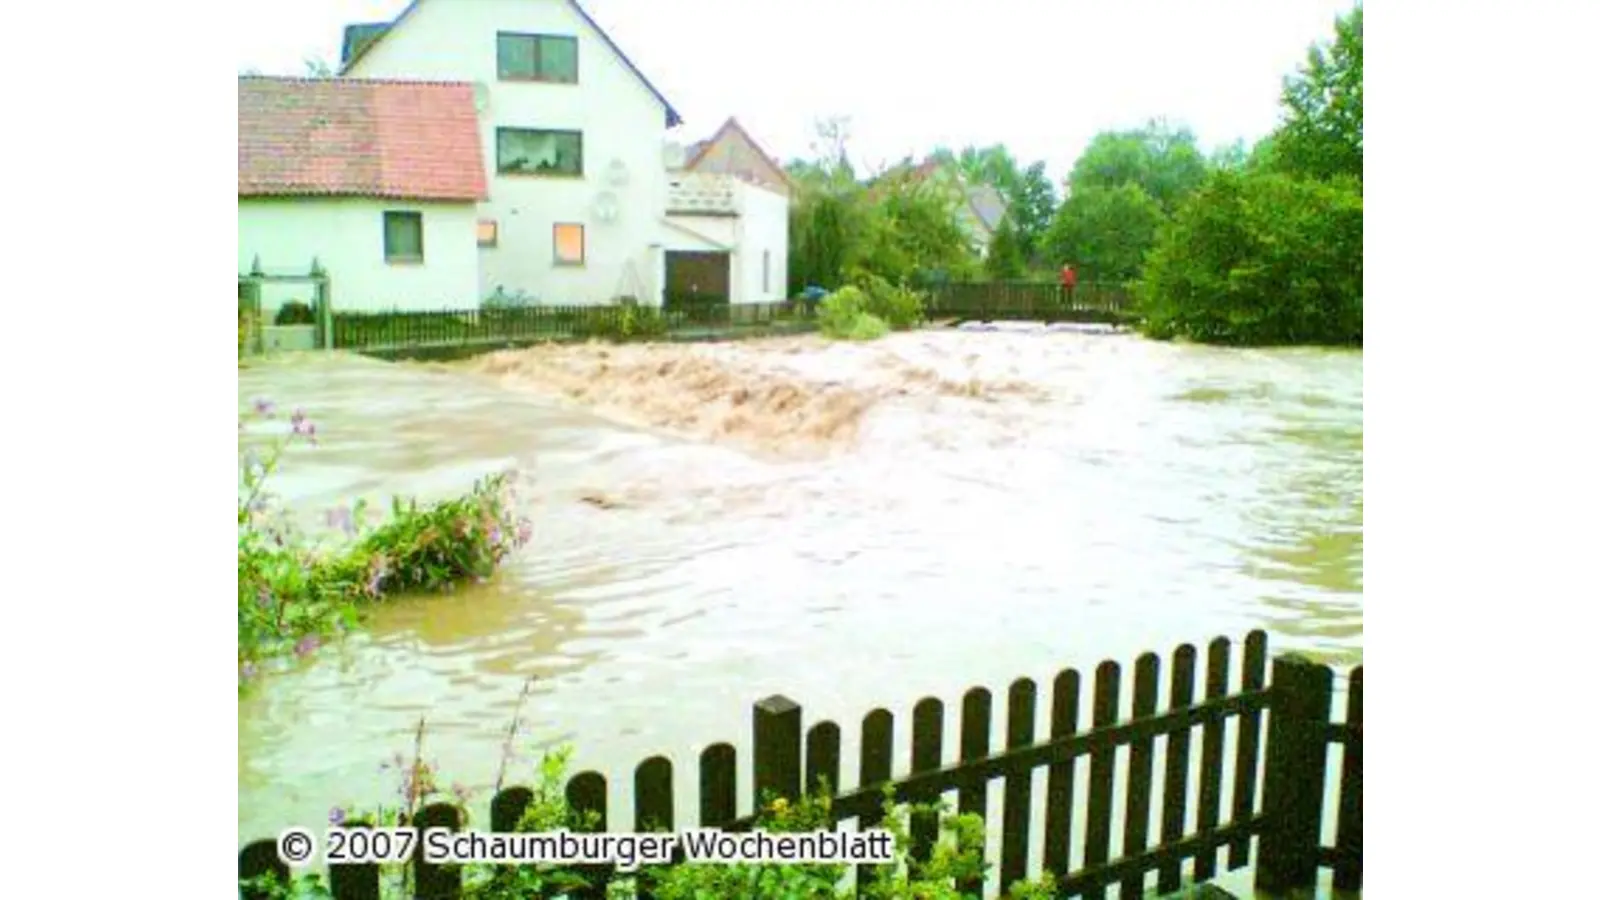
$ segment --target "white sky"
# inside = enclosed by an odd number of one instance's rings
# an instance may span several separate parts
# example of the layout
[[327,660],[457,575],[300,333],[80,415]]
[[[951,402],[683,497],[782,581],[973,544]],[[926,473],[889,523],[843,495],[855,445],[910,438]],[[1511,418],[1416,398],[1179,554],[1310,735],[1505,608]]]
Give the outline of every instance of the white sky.
[[[1352,0],[769,0],[583,0],[584,7],[683,115],[686,123],[672,134],[683,142],[706,136],[731,113],[780,159],[809,153],[814,120],[834,114],[851,117],[852,157],[870,166],[945,145],[1005,143],[1024,164],[1043,158],[1059,179],[1094,133],[1162,116],[1191,126],[1207,149],[1242,137],[1251,142],[1274,127],[1281,79],[1303,61],[1310,43],[1332,36],[1334,17],[1355,5]],[[243,0],[260,11],[240,33],[239,66],[273,74],[302,74],[306,57],[318,56],[336,65],[345,23],[393,19],[407,0]]]

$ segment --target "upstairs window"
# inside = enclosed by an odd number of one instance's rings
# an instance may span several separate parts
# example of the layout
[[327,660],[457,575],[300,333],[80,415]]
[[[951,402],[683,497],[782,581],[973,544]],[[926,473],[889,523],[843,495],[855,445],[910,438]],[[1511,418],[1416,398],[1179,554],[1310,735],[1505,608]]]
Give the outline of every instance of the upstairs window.
[[497,34],[498,77],[502,80],[513,81],[517,80],[575,84],[578,80],[578,49],[576,37],[567,36],[505,33]]
[[502,174],[521,174],[583,176],[583,140],[581,132],[531,129],[501,128],[497,130],[497,171]]

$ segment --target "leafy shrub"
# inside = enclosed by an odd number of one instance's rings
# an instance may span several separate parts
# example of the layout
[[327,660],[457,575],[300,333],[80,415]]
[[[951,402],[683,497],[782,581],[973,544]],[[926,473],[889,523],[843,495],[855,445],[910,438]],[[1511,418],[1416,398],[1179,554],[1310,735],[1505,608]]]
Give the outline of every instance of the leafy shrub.
[[856,341],[866,341],[875,340],[887,335],[891,330],[890,326],[880,318],[870,313],[864,313],[855,319],[845,339]]
[[907,330],[920,324],[924,318],[924,296],[906,287],[893,284],[881,276],[865,273],[858,277],[857,284],[865,294],[864,311],[876,317],[895,330]]
[[645,340],[663,337],[667,332],[667,321],[660,308],[634,305],[623,305],[618,308],[616,318],[609,319],[600,330],[602,335],[617,340]]
[[313,308],[307,303],[300,301],[289,301],[281,306],[275,316],[274,324],[278,326],[305,325],[316,325],[316,318]]
[[818,305],[817,316],[819,329],[827,337],[846,340],[852,331],[858,318],[865,314],[866,296],[861,289],[852,285],[847,285],[825,296]]
[[[266,486],[287,448],[296,441],[315,445],[316,427],[298,411],[290,420],[290,433],[271,444],[265,452],[241,449],[238,515],[238,656],[241,685],[265,662],[291,654],[302,655],[313,651],[321,642],[356,625],[361,606],[401,592],[450,590],[456,583],[488,576],[507,555],[530,538],[530,525],[515,518],[507,473],[477,482],[465,497],[429,506],[396,497],[388,522],[364,533],[364,505],[330,511],[327,522],[345,535],[346,545],[330,548],[315,545],[294,527],[281,507],[276,508]],[[257,401],[254,415],[266,420],[275,416],[271,403]]]
[[1363,286],[1363,201],[1359,182],[1347,178],[1321,183],[1278,174],[1220,172],[1186,203],[1160,232],[1137,293],[1145,332],[1155,338],[1186,338],[1201,342],[1242,345],[1309,344],[1360,345],[1362,341]]
[[241,307],[238,316],[238,355],[241,360],[247,355],[247,349],[251,342],[253,330],[254,312]]

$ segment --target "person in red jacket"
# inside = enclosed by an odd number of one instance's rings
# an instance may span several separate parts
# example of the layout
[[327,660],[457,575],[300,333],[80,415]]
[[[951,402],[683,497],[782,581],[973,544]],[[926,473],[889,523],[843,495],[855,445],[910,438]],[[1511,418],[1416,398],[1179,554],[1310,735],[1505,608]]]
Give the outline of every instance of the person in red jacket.
[[1077,281],[1077,274],[1071,263],[1063,265],[1060,275],[1060,282],[1066,296],[1069,306],[1073,301]]

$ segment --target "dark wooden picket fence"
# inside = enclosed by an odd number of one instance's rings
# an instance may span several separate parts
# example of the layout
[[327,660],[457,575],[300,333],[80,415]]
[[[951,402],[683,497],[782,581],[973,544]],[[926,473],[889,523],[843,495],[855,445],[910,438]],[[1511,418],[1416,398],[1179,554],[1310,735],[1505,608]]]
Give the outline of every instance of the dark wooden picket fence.
[[332,324],[333,347],[377,355],[448,348],[492,348],[550,341],[601,339],[691,339],[713,335],[720,329],[733,335],[764,328],[798,330],[807,326],[805,305],[799,303],[735,304],[694,301],[670,302],[663,308],[615,305],[567,306],[533,306],[406,312],[335,311]]
[[[1345,721],[1332,721],[1333,671],[1292,655],[1273,659],[1269,685],[1266,635],[1257,630],[1246,637],[1237,681],[1230,678],[1231,642],[1219,637],[1207,646],[1203,683],[1197,680],[1197,649],[1185,644],[1172,653],[1166,704],[1161,704],[1161,658],[1144,653],[1134,664],[1128,716],[1123,714],[1123,667],[1109,660],[1096,667],[1086,709],[1082,701],[1083,675],[1069,668],[1053,678],[1046,734],[1035,731],[1040,689],[1031,679],[1016,680],[1007,690],[1002,748],[991,748],[994,697],[983,687],[970,688],[961,699],[958,731],[947,753],[945,703],[930,697],[914,705],[910,726],[911,771],[894,775],[895,717],[885,709],[872,710],[863,721],[854,789],[834,794],[834,820],[867,829],[882,823],[883,788],[892,784],[897,802],[921,803],[954,794],[956,810],[987,817],[991,785],[998,782],[1001,803],[999,859],[988,882],[959,885],[967,894],[1006,888],[1029,876],[1035,773],[1045,770],[1042,869],[1055,875],[1058,897],[1143,897],[1151,884],[1164,893],[1214,878],[1223,864],[1229,871],[1250,865],[1254,844],[1256,888],[1276,893],[1308,889],[1322,868],[1331,868],[1335,888],[1358,893],[1361,885],[1362,667],[1350,675]],[[801,707],[789,698],[774,696],[754,704],[751,760],[755,798],[794,797],[841,785],[840,725],[824,721],[804,729]],[[698,824],[707,827],[746,831],[757,821],[754,807],[740,812],[736,788],[739,751],[728,742],[704,749],[698,761]],[[633,771],[633,831],[674,830],[689,818],[675,807],[673,763],[655,755]],[[588,770],[570,779],[565,794],[572,808],[594,814],[596,831],[608,829],[608,781]],[[415,898],[458,898],[463,887],[460,868],[429,865],[419,851],[412,868]],[[333,896],[342,900],[377,897],[378,867],[331,866]],[[513,831],[533,792],[519,786],[502,791],[491,802],[490,829]],[[287,872],[271,839],[249,844],[240,854],[240,878]],[[1333,745],[1342,747],[1333,845],[1321,844],[1330,758]],[[926,860],[937,837],[938,822],[921,813],[911,818],[912,856]],[[458,830],[464,820],[456,807],[438,804],[421,809],[413,825]],[[583,867],[592,886],[572,896],[602,898],[615,873],[606,866]],[[1234,720],[1231,797],[1224,801],[1228,720]],[[1080,796],[1087,802],[1083,835],[1072,833]],[[858,887],[874,877],[870,866],[857,869]],[[1198,778],[1193,776],[1195,729],[1199,730]],[[1113,854],[1113,826],[1121,818],[1121,841]],[[1162,765],[1157,782],[1158,739]]]
[[1030,321],[1122,324],[1133,319],[1133,303],[1127,288],[1119,284],[1085,282],[1070,291],[1055,283],[1027,282],[957,282],[928,287],[927,313],[930,320],[955,318],[977,321]]
[[[330,342],[336,348],[377,355],[446,349],[488,349],[549,341],[640,338],[686,340],[808,330],[814,325],[815,305],[804,300],[731,305],[717,297],[667,296],[660,309],[624,305],[556,306],[537,305],[407,312],[333,311]],[[1017,320],[1122,323],[1131,319],[1131,300],[1122,285],[1083,284],[1070,293],[1050,283],[977,282],[945,284],[924,288],[926,318],[935,321],[955,319],[981,321]]]

